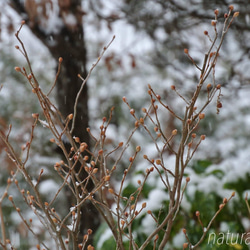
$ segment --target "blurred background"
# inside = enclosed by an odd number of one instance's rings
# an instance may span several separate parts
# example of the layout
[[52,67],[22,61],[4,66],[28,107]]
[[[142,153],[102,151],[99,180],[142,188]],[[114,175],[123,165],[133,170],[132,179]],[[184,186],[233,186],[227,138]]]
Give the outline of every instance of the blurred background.
[[[206,226],[217,210],[224,197],[229,197],[234,190],[237,194],[217,218],[209,232],[221,233],[234,232],[228,245],[215,241],[210,244],[205,240],[201,249],[248,249],[250,242],[250,222],[245,199],[246,193],[250,191],[250,61],[250,1],[182,0],[123,0],[117,1],[83,0],[8,0],[0,2],[0,129],[6,132],[12,123],[12,130],[10,137],[14,147],[21,153],[21,146],[29,140],[31,126],[33,121],[31,113],[42,113],[36,98],[26,80],[14,70],[15,66],[27,66],[25,58],[15,47],[18,43],[14,33],[20,28],[21,19],[26,21],[19,35],[24,44],[40,87],[47,93],[53,84],[56,73],[58,59],[61,55],[64,59],[57,85],[50,96],[65,116],[73,111],[74,99],[81,83],[77,76],[79,72],[84,78],[104,48],[115,34],[115,39],[92,74],[82,95],[79,107],[75,134],[91,145],[91,141],[85,131],[88,125],[97,136],[104,116],[108,116],[111,107],[115,106],[114,114],[107,133],[107,149],[112,149],[121,141],[126,141],[134,123],[127,106],[121,101],[124,95],[138,114],[142,114],[141,108],[150,106],[150,99],[147,93],[148,83],[176,113],[182,115],[185,109],[185,103],[170,88],[174,84],[182,95],[189,99],[199,80],[199,73],[183,51],[187,47],[190,54],[198,65],[202,66],[204,55],[212,44],[203,32],[207,30],[211,38],[215,35],[211,22],[214,18],[214,10],[219,9],[217,29],[220,37],[224,21],[224,13],[228,13],[228,6],[232,4],[240,14],[233,23],[222,46],[215,73],[216,83],[222,86],[222,107],[217,115],[216,100],[205,110],[206,118],[200,123],[197,134],[206,134],[206,139],[199,148],[186,173],[191,178],[167,249],[181,249],[185,238],[181,228],[185,227],[192,242],[197,242],[203,233],[195,215],[196,210],[200,210],[202,222]],[[49,200],[49,192],[58,188],[59,183],[53,171],[53,165],[60,157],[49,141],[52,135],[40,124],[36,129],[28,167],[31,174],[38,175],[42,167],[47,171],[39,189]],[[15,243],[18,249],[32,249],[33,240],[7,199],[2,203],[9,231],[9,236]],[[151,176],[143,193],[142,202],[146,201],[149,207],[156,215],[167,207],[168,196],[156,173]],[[141,131],[134,136],[128,156],[136,145],[141,145],[143,151],[152,158],[158,156],[152,142],[145,132]],[[0,141],[0,193],[3,193],[10,170],[15,167],[5,154],[4,144]],[[94,241],[97,249],[107,249],[113,246],[112,238],[105,225],[101,225],[97,231]],[[135,226],[139,242],[143,242],[148,231],[154,227],[152,219],[146,214],[142,214]],[[141,156],[138,160],[133,173],[127,182],[124,195],[135,187],[137,180],[142,178],[142,170],[149,166]],[[182,125],[167,112],[163,110],[160,116],[166,134]],[[174,166],[174,156],[166,151],[166,161],[171,170]],[[249,233],[247,242],[245,237],[240,244],[236,239],[236,234]],[[10,189],[17,202],[22,201],[14,186]],[[46,233],[37,225],[36,232],[46,238]],[[120,167],[120,173],[129,164],[125,158]],[[25,182],[20,175],[20,184],[25,188]],[[60,206],[67,202],[62,199]],[[120,180],[118,172],[115,179]],[[204,99],[207,93],[204,87]],[[27,211],[27,218],[32,215]],[[212,78],[206,81],[212,82]],[[110,163],[112,167],[112,157]]]

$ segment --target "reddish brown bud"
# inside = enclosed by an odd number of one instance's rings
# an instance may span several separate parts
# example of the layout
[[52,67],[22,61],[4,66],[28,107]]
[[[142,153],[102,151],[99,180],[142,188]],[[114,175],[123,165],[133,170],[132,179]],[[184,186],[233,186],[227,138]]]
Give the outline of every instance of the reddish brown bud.
[[200,138],[201,140],[205,140],[206,135],[205,137],[205,135],[201,135]]
[[210,91],[212,88],[212,84],[210,83],[208,84],[207,85],[207,91]]
[[212,20],[211,23],[212,26],[216,26],[217,22],[217,20]]
[[33,113],[32,116],[33,118],[38,119],[39,115],[38,113]]
[[62,57],[59,57],[58,61],[60,62],[58,63],[62,63],[63,59]]
[[134,109],[130,109],[130,114],[133,115],[135,114],[135,110]]
[[141,151],[141,147],[139,146],[136,147],[136,152],[140,152]]
[[189,182],[190,181],[190,177],[186,177],[186,182]]
[[114,194],[114,190],[111,188],[108,189],[109,193]]
[[172,132],[173,137],[175,135],[177,135],[177,131],[178,133],[177,129],[174,129]]
[[217,103],[217,108],[222,108],[222,103],[220,102]]
[[19,67],[15,67],[15,69],[17,72],[21,72],[21,68]]
[[74,138],[75,142],[80,143],[80,138],[78,137],[76,137]]
[[226,12],[224,15],[224,18],[227,18],[228,16],[228,14]]
[[69,120],[72,120],[73,118],[73,114],[69,114],[68,117]]
[[188,54],[189,52],[187,48],[185,48],[184,51],[185,54]]
[[94,168],[93,170],[93,174],[96,174],[98,172],[98,168]]
[[177,89],[175,87],[175,85],[171,85],[171,89],[173,90]]
[[224,205],[225,204],[228,202],[227,198],[224,198],[223,201]]
[[183,227],[182,231],[185,235],[186,233],[186,229],[184,228]]
[[234,7],[233,5],[229,5],[228,9],[231,11],[235,8]]
[[204,33],[204,35],[208,35],[208,31],[205,30]]
[[199,115],[199,119],[204,119],[205,118],[205,114],[204,113],[200,113]]
[[104,178],[104,181],[109,181],[110,179],[110,175],[106,175]]
[[183,249],[189,248],[188,247],[188,243],[183,243]]
[[156,162],[157,165],[161,165],[161,160],[159,159],[157,159]]
[[156,97],[159,101],[161,98],[161,96],[160,95],[156,95]]
[[221,84],[219,84],[215,87],[218,89],[222,88],[221,87]]
[[199,211],[195,211],[197,212],[195,213],[198,218],[200,216],[200,212]]
[[239,16],[239,12],[235,12],[233,16],[234,18]]
[[220,204],[219,207],[219,209],[223,209],[225,205],[226,204]]
[[142,208],[146,208],[146,204],[147,205],[145,201],[142,205]]
[[193,137],[191,138],[196,138],[196,134],[194,133],[193,132],[191,136]]

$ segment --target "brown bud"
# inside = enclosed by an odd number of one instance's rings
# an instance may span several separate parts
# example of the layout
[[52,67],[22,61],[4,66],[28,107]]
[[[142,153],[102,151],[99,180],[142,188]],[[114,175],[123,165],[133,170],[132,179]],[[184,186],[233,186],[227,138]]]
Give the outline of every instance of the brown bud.
[[178,133],[177,129],[175,129],[172,131],[172,135],[177,135],[177,131]]
[[80,138],[78,137],[76,137],[74,138],[75,142],[80,143]]
[[190,181],[190,177],[186,177],[186,182],[189,182]]
[[224,198],[223,201],[224,205],[225,204],[228,202],[227,198]]
[[239,16],[239,12],[235,12],[233,16],[234,18]]
[[204,35],[208,35],[208,31],[205,30],[204,33]]
[[114,190],[111,188],[108,189],[109,193],[114,194]]
[[186,229],[184,228],[183,227],[182,231],[185,235],[186,233]]
[[98,168],[94,168],[93,170],[93,174],[96,174],[98,172]]
[[205,140],[206,135],[205,137],[205,135],[201,135],[200,138],[201,140]]
[[195,213],[198,218],[200,216],[200,212],[199,211],[195,211],[197,212]]
[[208,84],[207,85],[207,91],[210,91],[212,88],[212,84],[210,83]]
[[133,115],[135,114],[135,110],[134,109],[130,109],[130,114]]
[[104,181],[109,181],[110,179],[110,175],[106,175],[108,176],[105,176]]
[[174,90],[176,89],[175,85],[171,85],[171,89]]
[[222,208],[226,205],[224,204],[220,204],[219,207],[219,209],[224,209]]
[[62,57],[59,57],[58,61],[60,62],[58,63],[62,63],[63,59]]
[[220,102],[217,103],[217,108],[222,108],[222,103]]
[[193,137],[191,138],[196,138],[196,134],[194,133],[193,132],[191,136]]
[[160,95],[156,95],[156,97],[159,101],[161,98],[161,96]]
[[212,20],[211,23],[212,26],[216,26],[217,22],[217,20]]
[[183,243],[183,249],[186,249],[188,247],[188,243],[186,242],[187,243]]
[[226,12],[224,15],[224,18],[227,18],[228,16],[228,14]]
[[217,15],[219,14],[219,10],[217,8],[215,11],[214,9],[214,14]]
[[15,69],[17,72],[21,72],[21,68],[19,67],[15,67]]
[[234,7],[233,5],[229,5],[228,9],[231,11],[235,8]]
[[156,162],[157,165],[161,165],[161,160],[159,159],[157,159]]
[[215,87],[218,89],[222,88],[221,87],[221,84],[219,84]]
[[184,51],[185,54],[188,54],[189,52],[187,48],[185,48]]
[[39,115],[38,113],[33,113],[32,116],[33,118],[38,119]]
[[200,113],[199,115],[199,119],[204,119],[205,118],[205,114],[204,113]]
[[146,208],[146,203],[145,201],[142,205],[142,208]]
[[141,147],[139,146],[136,147],[136,152],[140,152],[141,151]]

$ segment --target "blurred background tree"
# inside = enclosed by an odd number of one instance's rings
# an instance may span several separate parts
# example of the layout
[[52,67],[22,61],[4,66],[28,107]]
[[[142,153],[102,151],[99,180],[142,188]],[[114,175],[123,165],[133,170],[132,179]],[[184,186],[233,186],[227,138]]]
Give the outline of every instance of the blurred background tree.
[[[244,205],[235,213],[236,204],[242,204],[245,193],[249,189],[250,149],[249,143],[250,131],[249,92],[250,70],[249,49],[250,1],[212,1],[198,0],[178,1],[150,0],[142,1],[130,0],[116,1],[86,0],[52,1],[48,0],[36,1],[9,0],[1,4],[1,82],[4,86],[1,92],[1,127],[13,122],[13,116],[18,116],[20,141],[25,141],[21,127],[28,130],[27,120],[22,120],[24,109],[26,117],[38,107],[29,104],[28,93],[23,90],[22,79],[17,78],[12,69],[19,62],[23,62],[12,47],[16,44],[13,35],[20,23],[20,19],[25,19],[31,32],[26,31],[24,39],[40,82],[49,88],[54,78],[52,69],[55,68],[59,57],[65,58],[55,93],[59,109],[66,116],[73,111],[74,99],[81,83],[77,75],[86,76],[86,67],[91,68],[91,62],[98,56],[101,49],[115,33],[116,39],[108,53],[93,74],[82,94],[81,102],[78,107],[75,134],[89,143],[89,138],[85,128],[89,125],[97,131],[101,123],[102,116],[107,115],[111,106],[115,106],[115,114],[110,127],[109,138],[110,146],[124,139],[130,126],[129,113],[122,104],[121,97],[125,94],[130,100],[134,108],[139,112],[147,100],[146,87],[149,82],[176,110],[183,109],[183,104],[168,90],[173,83],[183,94],[188,94],[195,87],[200,76],[183,52],[183,48],[188,48],[192,56],[198,64],[202,64],[203,55],[209,45],[209,39],[202,33],[206,30],[212,35],[213,29],[210,25],[214,9],[220,9],[219,21],[223,22],[223,17],[229,5],[233,4],[240,15],[232,27],[222,49],[216,75],[217,82],[223,86],[222,108],[220,114],[216,116],[216,105],[210,107],[206,112],[206,121],[201,124],[200,131],[208,136],[196,157],[195,163],[186,172],[192,177],[184,202],[182,214],[184,219],[174,231],[176,236],[183,225],[193,225],[194,221],[188,219],[201,204],[200,211],[207,210],[207,206],[213,204],[212,212],[218,205],[218,200],[229,194],[232,189],[237,191],[236,203],[227,212],[228,216],[220,218],[215,230],[233,228],[232,224],[239,226],[240,230],[250,230],[250,225]],[[166,134],[179,124],[171,117],[163,117]],[[150,151],[151,147],[142,133],[135,136],[134,143],[144,145],[144,150]],[[140,168],[145,168],[145,164],[138,162],[138,168],[128,187],[140,176]],[[200,196],[204,197],[209,194],[211,198],[209,204],[206,202],[195,205]],[[148,221],[145,215],[137,226],[142,225],[142,231]],[[151,190],[160,190],[155,179],[151,184]],[[48,144],[43,151],[53,156]],[[39,140],[43,145],[45,136],[42,131]],[[150,192],[144,194],[149,204],[151,196]],[[94,221],[91,216],[87,227],[98,227],[90,224]],[[154,210],[159,210],[167,198]],[[173,245],[178,241],[173,235]],[[45,165],[51,165],[46,157]],[[194,232],[194,241],[197,237],[197,232]],[[7,177],[2,174],[2,181]],[[228,223],[233,218],[235,223]],[[171,154],[168,159],[171,165]],[[39,148],[33,151],[41,152]],[[8,83],[15,82],[15,86]],[[25,126],[20,126],[25,122]]]

